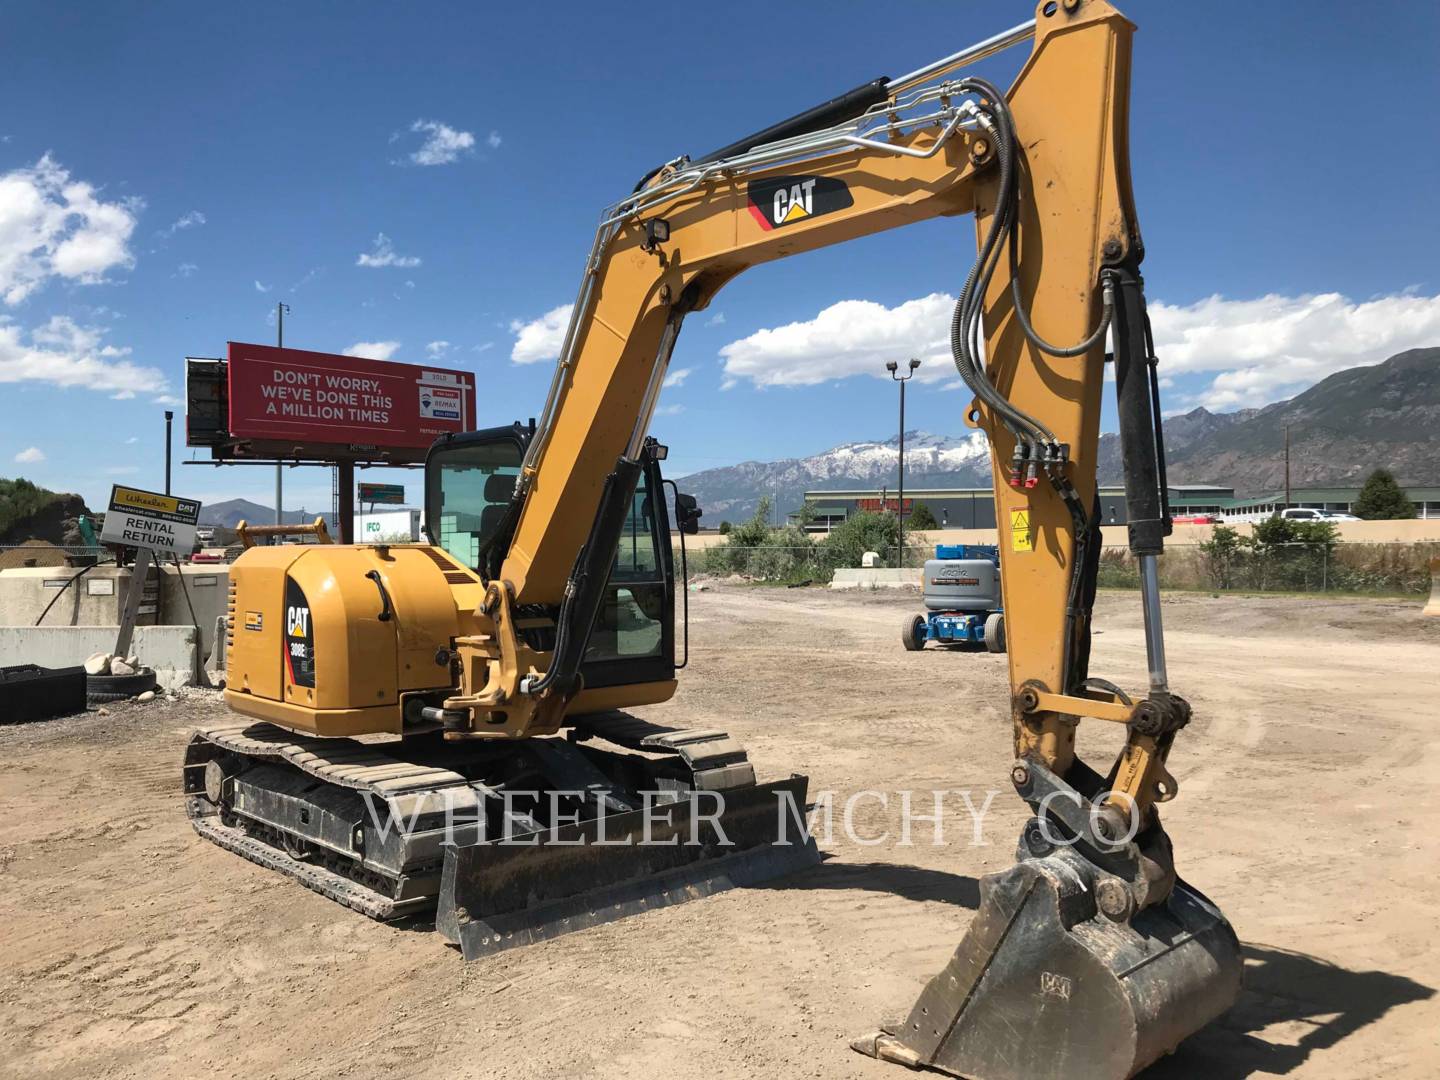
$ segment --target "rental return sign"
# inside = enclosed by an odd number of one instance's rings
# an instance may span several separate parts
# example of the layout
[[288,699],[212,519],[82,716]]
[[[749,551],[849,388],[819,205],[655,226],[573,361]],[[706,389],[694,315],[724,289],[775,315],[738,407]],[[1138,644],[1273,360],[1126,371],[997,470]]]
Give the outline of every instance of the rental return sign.
[[201,504],[197,501],[122,486],[114,485],[100,538],[102,542],[126,545],[160,552],[187,554],[193,549]]

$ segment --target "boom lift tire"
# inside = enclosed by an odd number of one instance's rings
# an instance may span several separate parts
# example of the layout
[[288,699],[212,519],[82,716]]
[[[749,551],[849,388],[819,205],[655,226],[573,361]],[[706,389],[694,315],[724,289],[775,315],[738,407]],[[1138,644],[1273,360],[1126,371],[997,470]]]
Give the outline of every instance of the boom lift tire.
[[988,651],[998,654],[1006,652],[1005,621],[1003,613],[996,612],[989,615],[986,619],[984,627],[984,643]]
[[923,649],[926,638],[926,620],[924,616],[916,614],[906,618],[902,631],[902,642],[906,651],[919,651]]

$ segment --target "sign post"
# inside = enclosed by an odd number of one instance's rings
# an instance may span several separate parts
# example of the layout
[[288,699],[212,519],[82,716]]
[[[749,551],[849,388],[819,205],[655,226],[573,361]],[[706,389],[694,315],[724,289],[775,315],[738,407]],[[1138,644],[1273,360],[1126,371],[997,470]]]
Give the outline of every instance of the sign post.
[[105,543],[132,546],[138,549],[115,650],[116,655],[124,656],[128,654],[140,605],[155,553],[166,553],[176,557],[181,552],[191,552],[195,543],[200,503],[163,494],[114,485],[100,538]]

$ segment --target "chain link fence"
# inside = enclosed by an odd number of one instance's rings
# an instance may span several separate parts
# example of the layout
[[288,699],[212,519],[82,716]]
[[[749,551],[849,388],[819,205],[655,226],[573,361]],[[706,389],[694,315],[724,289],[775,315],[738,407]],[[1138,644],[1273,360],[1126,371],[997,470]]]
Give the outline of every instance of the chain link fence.
[[72,558],[78,565],[90,561],[114,561],[114,555],[102,547],[52,545],[43,541],[17,545],[0,545],[0,570],[30,566],[37,567],[65,566]]
[[[1431,587],[1429,559],[1440,556],[1440,542],[1400,543],[1335,543],[1326,544],[1292,543],[1272,545],[1259,549],[1209,550],[1199,545],[1169,546],[1159,560],[1161,586],[1166,589],[1196,591],[1348,593],[1366,595],[1427,595]],[[860,565],[851,553],[828,549],[822,540],[809,544],[714,545],[688,554],[691,575],[732,576],[773,584],[828,583],[836,569]],[[1134,558],[1125,547],[1106,547],[1101,553],[1098,582],[1101,588],[1139,588],[1139,572]],[[903,561],[897,547],[877,551],[877,567],[922,567],[926,559],[934,557],[934,546],[906,544]]]
[[[1396,543],[1291,543],[1254,548],[1200,545],[1168,547],[1159,560],[1160,581],[1163,589],[1262,592],[1324,592],[1369,595],[1427,595],[1431,587],[1429,560],[1440,555],[1440,542]],[[1106,548],[1101,555],[1099,586],[1114,588],[1139,588],[1139,571],[1127,548]]]

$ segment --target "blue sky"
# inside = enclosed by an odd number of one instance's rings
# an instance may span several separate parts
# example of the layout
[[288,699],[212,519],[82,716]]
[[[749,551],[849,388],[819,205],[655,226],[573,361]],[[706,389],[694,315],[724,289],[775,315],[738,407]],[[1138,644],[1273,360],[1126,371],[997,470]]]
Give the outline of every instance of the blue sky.
[[[223,354],[226,339],[273,342],[275,302],[289,302],[285,344],[337,353],[355,346],[399,360],[443,362],[478,372],[482,424],[536,413],[551,372],[546,353],[542,317],[572,300],[598,212],[658,161],[715,147],[872,77],[898,74],[1029,17],[1027,4],[834,3],[805,12],[737,1],[716,13],[658,18],[653,4],[7,4],[0,121],[0,475],[22,475],[100,503],[112,481],[160,484],[162,410],[183,392],[183,356]],[[1287,396],[1331,372],[1440,339],[1437,107],[1440,18],[1429,4],[1274,4],[1135,1],[1121,7],[1137,22],[1131,140],[1149,289],[1169,378],[1167,408],[1252,406]],[[893,435],[894,397],[879,354],[930,347],[952,296],[974,253],[969,220],[925,224],[752,271],[686,324],[655,433],[672,445],[673,472],[816,452],[840,442]],[[270,501],[269,470],[179,467],[175,489],[210,502],[237,495]],[[911,427],[959,434],[964,396],[948,390],[937,355],[910,396]],[[329,474],[304,468],[287,474],[287,507],[328,505]],[[772,362],[765,330],[789,326],[811,352],[786,369]],[[991,77],[1007,79],[1024,51],[988,66]],[[877,344],[834,360],[858,336]]]

